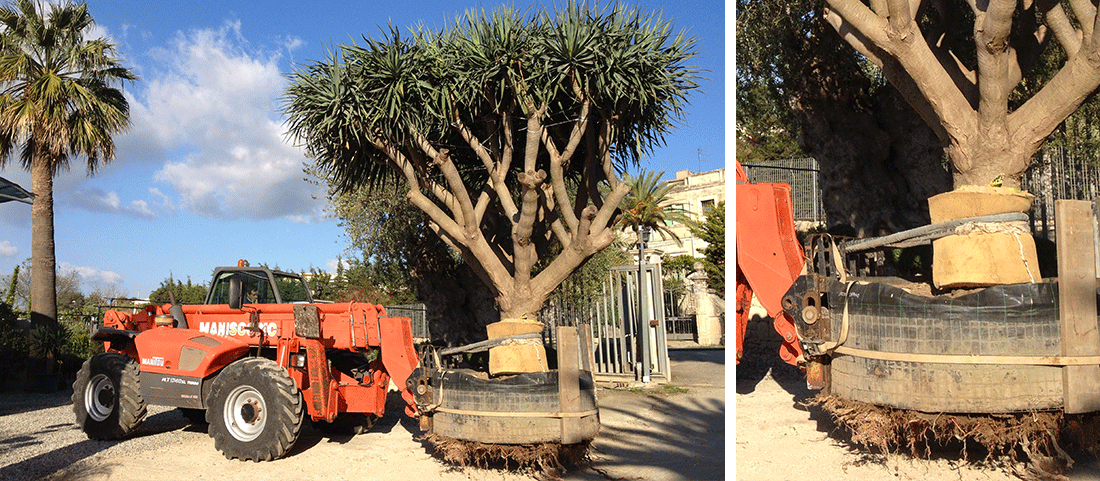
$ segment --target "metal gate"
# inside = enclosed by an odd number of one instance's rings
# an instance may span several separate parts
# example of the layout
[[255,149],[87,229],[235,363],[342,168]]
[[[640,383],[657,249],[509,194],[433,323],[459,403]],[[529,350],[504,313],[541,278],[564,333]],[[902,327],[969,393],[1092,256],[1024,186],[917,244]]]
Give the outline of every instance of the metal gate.
[[667,339],[672,340],[677,340],[692,341],[696,339],[697,334],[696,319],[695,315],[687,316],[667,316],[665,321]]
[[645,305],[640,316],[638,310],[638,290],[639,266],[619,266],[610,269],[608,281],[596,292],[586,293],[582,305],[565,301],[560,297],[552,297],[539,314],[539,320],[547,326],[545,334],[554,343],[555,326],[578,326],[580,332],[590,332],[593,371],[598,380],[620,380],[631,379],[647,382],[657,379],[671,382],[665,324],[666,320],[661,265],[648,263],[644,267],[642,299]]
[[[593,361],[597,374],[607,378],[631,377],[639,381],[648,382],[658,377],[669,383],[672,379],[669,363],[665,330],[663,289],[660,264],[646,264],[644,268],[642,291],[638,289],[639,269],[631,265],[611,268],[609,284],[590,323],[593,342]],[[644,304],[640,314],[638,307],[639,292]]]

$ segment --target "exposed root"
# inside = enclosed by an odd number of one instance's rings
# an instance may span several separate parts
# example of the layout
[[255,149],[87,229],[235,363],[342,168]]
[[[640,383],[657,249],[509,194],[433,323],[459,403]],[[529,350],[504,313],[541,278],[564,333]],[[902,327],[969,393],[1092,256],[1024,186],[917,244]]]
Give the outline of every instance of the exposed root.
[[[1034,479],[1063,479],[1060,474],[1074,464],[1069,452],[1090,454],[1095,457],[1100,451],[1100,440],[1095,434],[1100,424],[1098,413],[1083,415],[1065,415],[1061,412],[1033,412],[1002,414],[932,414],[880,406],[828,396],[819,396],[805,403],[819,406],[831,416],[837,426],[850,433],[852,442],[874,448],[883,453],[907,452],[915,457],[931,457],[933,447],[960,446],[960,455],[966,462],[972,447],[981,447],[987,452],[984,461],[1008,460],[1018,476]],[[1022,470],[1016,466],[1020,452],[1030,464]]]
[[589,462],[588,454],[590,445],[588,442],[570,445],[563,445],[559,443],[549,443],[526,445],[487,444],[444,437],[433,433],[422,438],[434,447],[435,453],[448,463],[463,467],[470,466],[481,468],[491,468],[532,471],[543,476],[553,479],[563,474],[569,469]]

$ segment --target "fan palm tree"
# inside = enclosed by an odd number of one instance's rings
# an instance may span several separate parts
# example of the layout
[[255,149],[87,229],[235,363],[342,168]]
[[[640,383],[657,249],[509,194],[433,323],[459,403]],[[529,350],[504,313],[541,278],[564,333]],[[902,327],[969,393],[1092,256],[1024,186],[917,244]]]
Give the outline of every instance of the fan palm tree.
[[671,222],[686,224],[689,219],[681,209],[670,209],[668,195],[674,187],[668,183],[660,181],[665,171],[654,173],[642,169],[637,176],[624,175],[624,182],[628,185],[630,190],[621,205],[622,215],[619,221],[620,228],[633,230],[637,235],[642,227],[647,227],[664,238],[668,237],[680,244],[682,240],[668,227]]
[[59,4],[30,0],[20,0],[17,4],[0,6],[0,96],[0,168],[17,156],[22,166],[31,173],[32,190],[35,194],[32,210],[32,249],[31,300],[32,322],[40,325],[56,321],[56,266],[54,244],[53,177],[69,167],[70,158],[86,158],[89,174],[114,157],[115,151],[112,135],[130,126],[128,104],[117,84],[138,78],[121,65],[113,44],[102,38],[87,40],[85,36],[94,22],[85,5],[63,1]]

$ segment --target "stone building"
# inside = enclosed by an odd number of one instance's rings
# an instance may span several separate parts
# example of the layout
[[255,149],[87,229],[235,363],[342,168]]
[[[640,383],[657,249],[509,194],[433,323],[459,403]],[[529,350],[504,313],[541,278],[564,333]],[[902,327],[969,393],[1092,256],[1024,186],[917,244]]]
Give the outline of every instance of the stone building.
[[[667,182],[674,186],[669,195],[669,208],[685,212],[693,219],[701,220],[703,214],[725,200],[725,168],[697,174],[687,170],[676,171],[676,179]],[[663,239],[658,235],[652,235],[646,246],[668,256],[687,255],[695,257],[703,257],[699,250],[707,246],[706,242],[692,235],[687,226],[679,223],[673,223],[669,227],[680,239],[683,244],[677,244],[673,239]]]

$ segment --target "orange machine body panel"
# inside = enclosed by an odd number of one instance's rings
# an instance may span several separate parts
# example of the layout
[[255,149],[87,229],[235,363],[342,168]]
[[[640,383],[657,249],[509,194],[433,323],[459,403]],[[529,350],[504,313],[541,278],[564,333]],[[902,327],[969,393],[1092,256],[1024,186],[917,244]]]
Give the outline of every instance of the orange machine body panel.
[[[411,335],[411,319],[402,317],[389,318],[383,307],[365,303],[310,303],[315,308],[319,322],[319,337],[307,338],[296,333],[295,304],[246,304],[236,310],[225,304],[181,306],[189,328],[154,327],[155,316],[168,314],[170,305],[151,305],[136,314],[109,311],[104,315],[105,327],[132,334],[132,342],[118,336],[106,343],[107,349],[128,354],[140,362],[142,392],[149,403],[206,409],[205,400],[211,381],[220,369],[237,359],[260,352],[284,367],[299,386],[309,414],[313,419],[332,421],[339,412],[367,413],[382,416],[390,379],[402,387],[418,362]],[[331,350],[359,353],[380,352],[360,381],[331,365],[328,358]],[[411,393],[402,392],[408,402],[405,413],[416,416],[415,405]],[[294,356],[305,356],[304,366],[293,365]]]
[[768,183],[749,183],[742,167],[737,163],[736,206],[737,339],[737,362],[742,356],[743,342],[753,294],[773,319],[776,331],[784,338],[780,355],[786,362],[797,365],[803,352],[796,336],[793,321],[782,309],[782,297],[800,275],[805,262],[803,249],[796,237],[790,186],[786,184]]

